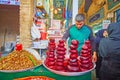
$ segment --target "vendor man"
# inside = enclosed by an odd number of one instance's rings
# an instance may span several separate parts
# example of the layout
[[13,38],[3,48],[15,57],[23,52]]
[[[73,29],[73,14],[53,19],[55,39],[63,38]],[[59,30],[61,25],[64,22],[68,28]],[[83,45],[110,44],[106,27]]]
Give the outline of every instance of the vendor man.
[[92,46],[93,56],[93,60],[95,63],[97,59],[96,55],[95,46],[93,33],[90,27],[86,25],[85,24],[85,16],[82,14],[77,14],[75,18],[75,22],[76,20],[75,24],[70,26],[66,31],[62,38],[62,39],[67,40],[69,37],[68,44],[69,45],[70,45],[72,40],[78,40],[79,41],[78,50],[79,56],[80,54],[80,53],[83,43],[84,45],[85,40],[90,40]]

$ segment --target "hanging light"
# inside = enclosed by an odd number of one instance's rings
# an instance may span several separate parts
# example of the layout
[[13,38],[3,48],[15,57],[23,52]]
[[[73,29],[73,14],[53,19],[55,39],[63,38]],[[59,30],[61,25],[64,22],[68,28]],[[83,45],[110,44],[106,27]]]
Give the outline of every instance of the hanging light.
[[58,11],[61,11],[61,8],[58,8]]
[[54,11],[54,14],[58,14],[58,10],[56,8]]

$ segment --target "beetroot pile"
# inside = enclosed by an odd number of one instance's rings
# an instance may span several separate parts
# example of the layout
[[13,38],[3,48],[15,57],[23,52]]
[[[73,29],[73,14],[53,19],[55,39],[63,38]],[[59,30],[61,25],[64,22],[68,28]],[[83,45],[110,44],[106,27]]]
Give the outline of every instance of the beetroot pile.
[[85,42],[85,43],[82,47],[82,49],[80,55],[80,69],[81,71],[85,71],[90,69],[93,68],[92,57],[91,52],[91,48],[90,41],[88,40],[86,41]]
[[84,46],[83,44],[82,49],[80,55],[81,56],[78,56],[78,52],[77,50],[79,42],[76,40],[72,40],[70,47],[69,54],[70,52],[69,58],[66,59],[65,55],[66,55],[65,41],[63,40],[59,40],[59,44],[58,42],[57,46],[54,39],[51,39],[49,40],[48,49],[46,53],[46,56],[45,65],[49,68],[59,71],[70,72],[80,72],[84,71],[89,70],[92,68],[93,68],[92,58],[91,51],[91,47],[90,42],[89,40],[85,41]]

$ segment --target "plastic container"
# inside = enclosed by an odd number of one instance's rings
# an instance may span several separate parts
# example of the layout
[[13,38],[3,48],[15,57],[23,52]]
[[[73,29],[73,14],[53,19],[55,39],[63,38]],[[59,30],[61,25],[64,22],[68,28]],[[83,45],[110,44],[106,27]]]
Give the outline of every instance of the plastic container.
[[16,44],[15,49],[19,51],[22,50],[22,44]]
[[41,32],[41,38],[39,39],[44,40],[48,39],[45,37],[47,37],[47,33],[45,32]]

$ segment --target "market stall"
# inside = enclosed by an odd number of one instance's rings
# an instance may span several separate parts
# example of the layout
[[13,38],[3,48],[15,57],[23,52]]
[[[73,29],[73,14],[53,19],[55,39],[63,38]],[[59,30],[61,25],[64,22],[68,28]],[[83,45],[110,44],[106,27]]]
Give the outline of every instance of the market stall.
[[88,73],[84,75],[80,76],[64,76],[53,73],[49,71],[42,65],[32,70],[27,71],[23,72],[11,73],[0,72],[0,80],[12,80],[16,78],[19,78],[29,76],[47,76],[53,78],[57,80],[67,80],[65,79],[70,80],[93,80],[89,78],[91,78],[91,72]]
[[[73,44],[70,48],[72,53],[70,55],[70,59],[69,57],[66,62],[66,59],[62,59],[66,56],[64,55],[60,55],[62,54],[66,51],[65,47],[60,47],[64,45],[64,40],[59,40],[59,42],[56,46],[57,46],[58,44],[59,48],[55,48],[55,45],[52,44],[56,44],[55,43],[54,39],[50,39],[49,43],[48,41],[48,46],[45,59],[41,59],[40,56],[40,54],[33,49],[31,48],[23,49],[21,44],[17,44],[16,46],[16,50],[10,53],[5,57],[0,58],[0,66],[1,64],[0,71],[0,80],[13,80],[17,78],[21,78],[31,76],[46,76],[52,78],[56,80],[63,80],[67,79],[72,80],[92,80],[91,73],[91,72],[95,67],[95,66],[91,61],[91,53],[85,52],[89,49],[87,47],[89,43],[89,41],[86,41],[82,51],[84,51],[81,54],[82,57],[79,57],[80,60],[79,60],[75,57],[78,57],[76,52],[74,52],[77,47],[74,46],[77,45],[76,41],[74,40],[72,44]],[[55,63],[56,65],[51,64],[50,62],[52,62],[54,54],[56,54],[57,58],[56,56],[55,61],[56,59]],[[57,54],[53,53],[53,48],[54,50],[57,49]],[[77,60],[79,61],[76,62],[76,60]],[[75,61],[73,61],[74,58]],[[89,50],[90,52],[90,47]],[[61,51],[62,49],[62,53]],[[52,53],[53,55],[51,55]],[[62,60],[64,61],[61,61]],[[77,63],[77,66],[76,64]],[[62,64],[64,65],[61,65]],[[27,65],[29,66],[26,66]],[[63,68],[60,68],[61,67]],[[71,67],[73,68],[70,68]]]

